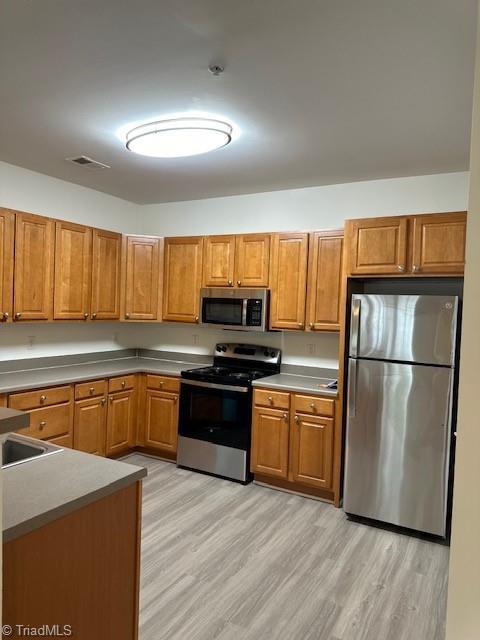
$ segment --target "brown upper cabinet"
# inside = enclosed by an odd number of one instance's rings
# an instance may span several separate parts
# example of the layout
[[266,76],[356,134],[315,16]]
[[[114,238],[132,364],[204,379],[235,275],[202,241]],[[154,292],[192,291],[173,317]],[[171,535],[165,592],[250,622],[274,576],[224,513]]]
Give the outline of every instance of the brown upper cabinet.
[[13,303],[13,283],[14,261],[15,212],[5,209],[0,209],[0,321],[8,321],[12,319]]
[[92,229],[87,227],[63,221],[55,221],[55,270],[54,303],[54,319],[69,320],[88,319],[90,312],[92,257]]
[[138,236],[125,236],[123,240],[123,274],[122,281],[124,285],[122,308],[122,317],[126,320],[137,320],[154,321],[161,320],[161,308],[163,281],[163,239],[158,237]]
[[205,237],[204,256],[204,268],[203,281],[205,287],[245,287],[258,288],[267,287],[269,282],[270,240],[270,234],[248,234],[246,235],[212,236]]
[[16,212],[14,276],[14,317],[15,321],[32,320],[53,320],[53,292],[54,258],[55,224],[53,219],[21,212]]
[[412,221],[412,272],[419,274],[463,274],[464,270],[466,241],[466,212],[436,214],[415,216]]
[[164,257],[163,317],[164,321],[185,322],[199,322],[199,302],[202,279],[203,249],[203,237],[175,237],[173,238],[165,238]]
[[306,314],[307,324],[306,328],[310,331],[340,331],[340,312],[343,252],[344,237],[343,230],[326,230],[310,234],[309,249],[309,259],[307,289],[307,310]]
[[92,280],[91,319],[118,320],[120,317],[120,286],[121,264],[121,248],[122,236],[118,233],[97,229],[93,229],[93,247]]
[[272,252],[270,270],[271,303],[270,308],[270,328],[275,329],[303,330],[305,322],[305,313],[308,248],[308,233],[286,233],[272,234]]
[[216,286],[225,287],[234,285],[235,236],[231,235],[227,236],[209,236],[205,238],[204,245],[204,261],[203,266],[204,272],[203,281],[205,287],[214,287]]
[[412,275],[435,274],[442,275],[463,274],[465,254],[466,212],[449,213],[351,220],[346,221],[345,229],[346,247],[348,254],[347,272],[351,275]]

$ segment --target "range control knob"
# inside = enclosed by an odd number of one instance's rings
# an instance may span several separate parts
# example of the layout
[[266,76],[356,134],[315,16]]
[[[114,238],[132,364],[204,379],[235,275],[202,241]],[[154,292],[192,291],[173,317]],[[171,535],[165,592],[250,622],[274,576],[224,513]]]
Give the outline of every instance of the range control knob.
[[275,352],[272,351],[270,354],[270,355],[273,359],[275,356]]
[[267,357],[269,356],[269,353],[266,349],[264,352],[264,356]]

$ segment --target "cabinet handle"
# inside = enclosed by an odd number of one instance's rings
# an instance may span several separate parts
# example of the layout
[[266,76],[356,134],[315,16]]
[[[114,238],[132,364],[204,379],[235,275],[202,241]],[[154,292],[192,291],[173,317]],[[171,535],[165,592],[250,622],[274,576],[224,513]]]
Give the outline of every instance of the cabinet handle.
[[121,383],[122,388],[125,388],[126,384],[125,380],[124,382],[123,380]]
[[159,381],[159,386],[162,387],[164,386],[164,381]]
[[288,414],[286,413],[283,414],[283,419],[286,421],[288,421]]
[[41,395],[40,398],[40,402],[42,403],[46,401],[47,400],[47,396],[45,395]]
[[113,396],[111,395],[110,394],[109,399],[110,403],[113,403]]
[[315,403],[311,402],[313,403],[309,403],[311,404],[309,405],[312,410],[315,411],[316,411],[316,407]]
[[315,326],[314,323],[315,322],[311,322],[309,323],[309,327],[312,331],[313,330]]
[[3,315],[3,319],[4,321],[8,320],[9,316],[9,313],[8,312],[4,312]]
[[93,320],[94,319],[97,317],[97,313],[94,312],[94,314],[93,312],[91,316]]
[[241,280],[237,280],[237,286],[241,286]]
[[418,265],[413,265],[413,272],[416,273],[420,272],[421,269],[420,268]]
[[195,322],[198,323],[199,319],[199,318],[198,314],[196,317],[195,315]]
[[273,404],[273,398],[272,396],[268,396],[268,398],[267,399],[270,404]]
[[42,421],[39,423],[39,427],[41,431],[47,424],[47,422],[46,421]]
[[228,280],[228,283],[227,283],[229,287],[233,286],[233,282],[232,280]]
[[178,396],[174,396],[173,399],[173,403],[177,403],[178,399]]
[[299,322],[298,325],[298,326],[300,329],[303,328],[304,324],[303,326],[303,323]]
[[22,314],[20,312],[16,312],[14,317],[16,318],[14,319],[18,319],[16,320],[20,319]]
[[125,313],[125,318],[128,319],[130,318],[130,314],[129,313]]
[[405,265],[400,264],[398,265],[397,266],[398,271],[403,272],[405,271]]
[[94,387],[90,387],[89,389],[89,393],[92,394],[94,393],[95,389]]
[[86,311],[83,315],[84,319],[87,320],[89,315]]
[[103,407],[106,403],[106,398],[102,398],[101,400],[101,404]]
[[294,420],[296,424],[297,422],[297,425],[300,421],[300,419],[298,415],[295,415]]

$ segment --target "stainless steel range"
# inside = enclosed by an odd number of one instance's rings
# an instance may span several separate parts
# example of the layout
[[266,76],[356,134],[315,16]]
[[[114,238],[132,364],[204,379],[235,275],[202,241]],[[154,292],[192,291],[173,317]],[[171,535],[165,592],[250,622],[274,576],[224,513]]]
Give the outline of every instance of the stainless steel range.
[[235,343],[220,343],[216,346],[213,366],[182,371],[181,379],[177,465],[245,483],[250,482],[249,459],[251,438],[252,380],[280,372],[281,350],[269,347]]

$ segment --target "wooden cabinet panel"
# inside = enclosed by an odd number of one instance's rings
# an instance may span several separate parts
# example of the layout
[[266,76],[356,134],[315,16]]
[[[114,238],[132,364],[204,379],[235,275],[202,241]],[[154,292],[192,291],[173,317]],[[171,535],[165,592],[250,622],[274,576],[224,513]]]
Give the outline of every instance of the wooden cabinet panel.
[[161,315],[161,303],[163,263],[163,239],[157,237],[135,236],[127,236],[124,241],[125,253],[125,284],[123,317],[128,320],[159,320]]
[[90,312],[91,282],[92,248],[92,232],[91,228],[63,221],[55,221],[55,266],[54,289],[54,319],[88,319]]
[[51,219],[26,213],[18,212],[16,216],[15,245],[14,303],[14,320],[51,320],[53,316],[53,283],[55,223]]
[[236,236],[235,261],[235,284],[240,287],[268,287],[269,283],[270,248],[271,238],[270,234],[249,234],[245,235]]
[[75,399],[78,400],[95,397],[101,395],[105,395],[107,392],[107,384],[106,380],[102,379],[103,380],[95,380],[82,383],[75,385]]
[[11,210],[0,208],[0,321],[9,321],[12,319],[13,307],[13,284],[14,260],[15,213]]
[[404,217],[384,217],[349,221],[347,226],[349,241],[349,272],[354,275],[369,274],[398,274],[406,271],[407,265],[407,242],[408,220]]
[[172,377],[164,376],[153,375],[147,374],[146,379],[146,384],[148,388],[161,391],[168,392],[178,393],[180,390],[180,379]]
[[204,239],[204,250],[203,281],[205,287],[211,287],[220,286],[222,287],[233,286],[234,282],[234,266],[235,244],[235,236],[232,235],[228,236],[209,236]]
[[50,442],[59,446],[63,447],[74,448],[73,439],[73,432],[68,434],[57,437],[49,439],[49,443]]
[[134,423],[135,415],[135,408],[134,403],[135,395],[133,391],[126,391],[126,392],[111,394],[108,398],[107,423],[106,456],[119,453],[132,447],[135,443]]
[[343,230],[339,231],[326,231],[313,233],[310,237],[309,260],[307,294],[307,330],[340,331],[340,312],[343,247]]
[[121,234],[103,230],[93,229],[92,293],[91,306],[91,319],[115,320],[120,318],[120,300]]
[[268,389],[254,389],[254,404],[267,407],[279,409],[284,409],[288,410],[290,405],[290,392],[279,392]]
[[184,322],[198,322],[200,290],[202,281],[203,241],[202,237],[165,238],[163,319],[167,321]]
[[308,233],[283,233],[281,234],[274,234],[272,242],[272,255],[270,269],[271,307],[270,308],[270,328],[275,329],[293,329],[300,330],[304,329],[305,314],[308,244]]
[[9,397],[9,407],[19,410],[28,410],[72,401],[72,387],[68,385],[60,387],[53,387],[11,394]]
[[289,428],[289,414],[281,410],[254,407],[253,413],[252,430],[251,471],[255,473],[282,478],[287,478],[288,472]]
[[308,485],[328,489],[332,488],[333,446],[333,419],[320,417],[295,414],[292,425],[291,467],[294,481]]
[[176,453],[177,447],[178,419],[178,394],[164,393],[147,389],[146,393],[145,420],[145,445],[154,448],[169,452]]
[[89,453],[104,456],[106,448],[106,424],[107,410],[105,397],[98,397],[77,401],[75,402],[74,425],[74,448]]
[[110,378],[108,382],[108,392],[112,393],[120,391],[130,390],[135,387],[135,375],[127,375],[125,376],[119,376],[114,378]]
[[297,394],[293,394],[293,408],[295,412],[326,416],[327,417],[334,417],[335,403],[334,399],[322,398],[317,396],[313,396]]
[[30,426],[23,429],[18,430],[18,433],[44,440],[55,438],[71,434],[73,425],[73,403],[69,403],[57,405],[36,409],[30,411]]
[[412,272],[419,274],[464,274],[466,235],[466,212],[453,213],[436,214],[417,216],[413,218],[412,261]]

